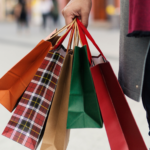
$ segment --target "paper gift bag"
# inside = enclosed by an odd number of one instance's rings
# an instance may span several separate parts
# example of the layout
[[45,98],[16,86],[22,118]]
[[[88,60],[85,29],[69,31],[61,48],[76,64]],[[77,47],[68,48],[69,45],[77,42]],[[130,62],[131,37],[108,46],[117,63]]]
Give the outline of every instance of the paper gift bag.
[[11,69],[0,79],[0,102],[5,108],[11,112],[14,108],[19,98],[23,93],[27,87],[37,70],[38,68],[41,64],[44,58],[52,47],[51,43],[47,41],[42,40],[34,49],[21,60]]
[[70,94],[69,99],[68,114],[67,123],[67,127],[68,129],[73,128],[101,128],[103,124],[99,108],[96,94],[92,78],[88,61],[87,54],[86,46],[85,46],[81,48],[77,47],[75,47],[74,56],[72,73],[71,80]]
[[57,87],[54,97],[53,101],[46,126],[46,127],[45,131],[41,148],[41,150],[66,150],[67,145],[69,140],[69,135],[70,131],[66,129],[67,120],[68,106],[69,97],[70,85],[72,68],[72,64],[73,56],[70,51],[70,53],[67,54],[65,59],[64,64],[61,71],[60,76]]
[[[41,148],[41,150],[66,150],[68,144],[70,132],[71,131],[66,129],[67,115],[69,95],[70,87],[71,74],[72,68],[72,55],[73,51],[68,52],[71,45],[74,31],[74,25],[70,36],[69,41],[67,48],[67,56],[65,57],[65,61],[61,72],[60,74],[60,78],[58,82],[58,84],[54,98],[52,106],[48,119],[42,145]],[[64,39],[60,41],[62,41],[65,39],[63,38]]]
[[[50,109],[50,108],[57,85],[57,83],[62,66],[64,61],[64,57],[60,54],[62,46],[61,46],[61,42],[59,42],[60,45],[56,44],[57,45],[57,49],[53,48],[52,50],[50,49],[43,61],[24,93],[12,116],[5,129],[3,132],[3,135],[29,148],[33,150],[35,150],[39,141],[41,137],[43,128],[46,120],[47,115]],[[67,36],[69,32],[72,28],[72,24],[67,31],[61,38],[63,38]]]
[[49,51],[45,58],[44,59],[41,65],[38,69],[36,73],[25,91],[11,118],[3,132],[3,135],[27,147],[33,150],[35,149],[39,140],[45,121],[52,102],[60,72],[64,59],[64,57],[56,51],[54,52]]
[[[18,100],[25,90],[36,72],[38,68],[41,64],[44,58],[47,54],[49,50],[55,49],[59,46],[60,46],[63,41],[68,34],[71,29],[72,25],[75,22],[73,22],[66,26],[65,26],[61,29],[55,33],[55,31],[54,31],[45,39],[49,41],[45,41],[43,40],[39,43],[38,43],[36,47],[28,54],[22,59],[11,69],[0,79],[0,102],[5,108],[11,112],[14,108]],[[67,27],[68,29],[67,31],[61,38],[57,36],[58,34],[59,33],[66,29]],[[60,38],[59,43],[56,44],[56,43],[59,38]]]
[[115,75],[111,67],[109,62],[105,62],[107,63],[100,64],[96,66],[91,68],[91,71],[98,98],[100,107],[105,125],[106,130],[108,137],[111,149],[112,150],[130,150],[134,149],[139,150],[147,150],[146,146],[138,128],[135,121],[131,111],[126,100],[121,88]]
[[[88,45],[87,41],[85,39],[85,33],[87,36],[91,41],[100,53],[100,56],[94,58],[93,61],[95,62],[95,66],[91,68],[91,72],[98,99],[99,104],[102,115],[106,130],[110,145],[111,149],[112,150],[147,150],[147,148],[142,137],[128,104],[125,97],[123,92],[115,75],[112,69],[110,64],[106,59],[96,43],[85,27],[82,24],[78,19],[78,24],[80,36],[83,45]],[[89,59],[92,60],[92,57]]]

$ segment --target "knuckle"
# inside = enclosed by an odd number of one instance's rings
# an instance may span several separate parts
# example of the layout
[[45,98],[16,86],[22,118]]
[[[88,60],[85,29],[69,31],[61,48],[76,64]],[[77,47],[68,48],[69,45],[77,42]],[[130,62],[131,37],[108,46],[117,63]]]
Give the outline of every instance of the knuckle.
[[68,8],[64,8],[62,12],[63,14],[63,16],[68,16],[70,14],[70,10]]
[[66,16],[68,12],[67,9],[63,9],[63,16]]

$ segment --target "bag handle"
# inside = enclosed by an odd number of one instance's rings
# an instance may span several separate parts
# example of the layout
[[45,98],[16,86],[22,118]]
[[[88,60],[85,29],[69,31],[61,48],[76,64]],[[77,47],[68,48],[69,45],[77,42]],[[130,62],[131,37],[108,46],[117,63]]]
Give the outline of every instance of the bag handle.
[[68,44],[67,49],[67,53],[69,51],[69,47],[71,50],[72,41],[75,28],[75,25],[74,25],[71,32]]
[[92,57],[89,47],[87,40],[84,33],[83,32],[79,25],[77,23],[79,38],[80,36],[80,41],[83,47],[83,45],[86,45],[87,49],[87,51],[88,59],[91,66],[92,61]]
[[60,33],[62,32],[67,28],[73,25],[76,20],[74,19],[71,23],[66,26],[65,26],[59,30],[55,33],[48,39],[46,40],[50,40],[56,36]]
[[54,49],[55,49],[61,45],[71,30],[73,28],[74,24],[69,27],[64,35],[60,37],[56,43],[55,47],[54,45]]
[[70,47],[71,50],[71,47],[73,39],[74,37],[73,48],[73,53],[74,51],[75,46],[77,46],[79,42],[78,43],[79,36],[78,38],[79,35],[77,33],[78,29],[77,31],[77,22],[75,22],[70,35],[69,42],[67,48],[67,53]]
[[76,18],[78,26],[79,32],[81,36],[80,37],[83,45],[86,45],[87,47],[88,54],[89,62],[91,62],[92,56],[90,52],[90,51],[87,40],[86,39],[85,34],[88,38],[93,44],[103,57],[105,60],[106,58],[96,43],[88,31],[84,26],[79,20],[80,19]]
[[75,22],[74,27],[75,25],[74,37],[73,50],[74,51],[76,45],[77,47],[79,44],[79,36],[78,31],[77,22]]

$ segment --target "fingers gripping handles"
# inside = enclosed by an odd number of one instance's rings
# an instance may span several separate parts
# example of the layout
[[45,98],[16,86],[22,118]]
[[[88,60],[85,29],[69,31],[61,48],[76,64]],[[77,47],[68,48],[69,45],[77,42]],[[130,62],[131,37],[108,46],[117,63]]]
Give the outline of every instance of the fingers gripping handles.
[[[87,51],[89,63],[91,64],[92,58],[92,57],[88,43],[86,37],[87,36],[88,38],[93,44],[99,52],[103,57],[105,59],[106,59],[104,55],[92,37],[88,31],[84,26],[79,20],[80,19],[76,18],[73,21],[73,22],[66,26],[61,29],[54,34],[51,38],[55,37],[57,35],[63,31],[67,28],[67,30],[64,35],[59,38],[55,46],[54,47],[55,49],[60,46],[65,39],[69,33],[71,31],[72,31],[70,37],[67,49],[68,50],[70,45],[72,41],[72,38],[75,31],[75,35],[76,33],[76,26],[77,28],[78,34],[82,45],[86,45],[87,47]],[[76,38],[76,35],[75,36]]]

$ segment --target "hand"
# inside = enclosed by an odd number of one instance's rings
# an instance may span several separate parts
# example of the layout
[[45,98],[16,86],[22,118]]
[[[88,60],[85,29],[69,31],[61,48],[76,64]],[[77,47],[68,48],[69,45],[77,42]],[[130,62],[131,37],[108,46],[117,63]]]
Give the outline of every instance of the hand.
[[67,25],[72,22],[75,17],[79,17],[77,18],[82,22],[85,27],[89,26],[88,25],[88,22],[89,16],[91,9],[92,5],[92,1],[90,0],[71,0],[66,6],[63,10],[62,13],[65,19],[66,23],[66,25]]

